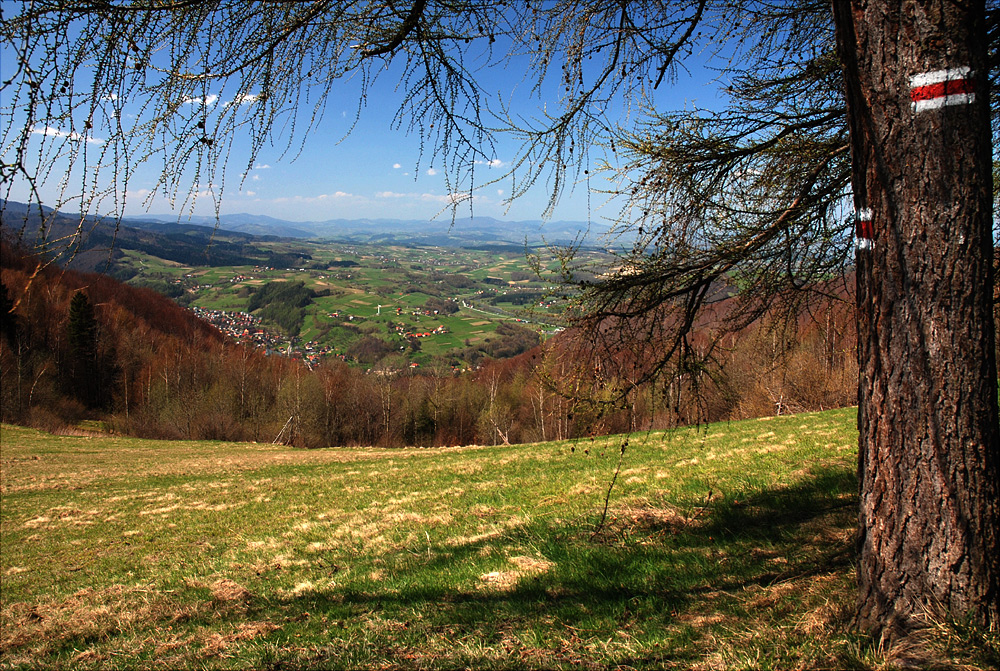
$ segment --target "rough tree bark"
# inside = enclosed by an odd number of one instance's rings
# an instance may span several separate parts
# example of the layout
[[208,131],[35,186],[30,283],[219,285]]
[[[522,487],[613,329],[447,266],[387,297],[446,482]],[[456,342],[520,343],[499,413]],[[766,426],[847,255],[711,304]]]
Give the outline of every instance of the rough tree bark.
[[859,469],[860,491],[858,625],[889,643],[920,628],[927,618],[969,618],[978,625],[1000,624],[1000,449],[992,304],[992,178],[984,2],[957,3],[944,0],[833,0],[838,46],[844,67],[853,155],[853,181],[857,226],[857,293],[859,328]]

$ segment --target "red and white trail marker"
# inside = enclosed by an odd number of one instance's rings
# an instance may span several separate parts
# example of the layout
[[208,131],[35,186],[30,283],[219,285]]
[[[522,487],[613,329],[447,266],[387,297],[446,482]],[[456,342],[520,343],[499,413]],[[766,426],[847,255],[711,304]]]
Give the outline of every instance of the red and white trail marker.
[[873,214],[871,208],[862,208],[856,211],[856,248],[860,250],[868,250],[872,248],[873,244],[873,237],[872,220]]
[[975,84],[970,66],[959,67],[912,75],[910,79],[912,108],[915,113],[936,109],[947,106],[970,104],[975,101]]

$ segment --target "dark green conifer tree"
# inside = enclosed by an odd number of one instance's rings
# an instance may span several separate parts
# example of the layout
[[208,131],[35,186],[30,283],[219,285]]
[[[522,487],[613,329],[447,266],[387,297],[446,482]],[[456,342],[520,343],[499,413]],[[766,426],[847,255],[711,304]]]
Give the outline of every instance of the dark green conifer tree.
[[95,408],[101,405],[101,395],[100,372],[98,364],[98,329],[93,307],[84,291],[77,291],[70,302],[67,330],[67,339],[69,350],[67,363],[68,369],[67,381],[69,386],[69,392],[89,408]]
[[4,337],[12,348],[17,330],[17,319],[13,309],[13,302],[10,298],[6,285],[0,282],[0,336]]

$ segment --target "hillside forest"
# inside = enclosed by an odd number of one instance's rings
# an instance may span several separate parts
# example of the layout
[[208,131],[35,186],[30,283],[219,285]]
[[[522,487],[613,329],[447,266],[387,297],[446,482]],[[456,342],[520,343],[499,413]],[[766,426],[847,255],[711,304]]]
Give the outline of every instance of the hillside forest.
[[833,298],[812,306],[794,325],[757,322],[726,338],[712,357],[713,365],[672,379],[637,386],[614,360],[623,354],[597,350],[572,327],[510,359],[485,358],[472,370],[427,367],[402,371],[352,366],[332,357],[314,365],[237,343],[172,300],[148,288],[129,286],[105,275],[72,271],[45,263],[10,243],[2,248],[0,365],[2,421],[60,432],[90,421],[112,432],[143,437],[279,442],[304,447],[339,445],[416,446],[518,443],[581,437],[843,406],[855,403],[857,377],[851,300]]

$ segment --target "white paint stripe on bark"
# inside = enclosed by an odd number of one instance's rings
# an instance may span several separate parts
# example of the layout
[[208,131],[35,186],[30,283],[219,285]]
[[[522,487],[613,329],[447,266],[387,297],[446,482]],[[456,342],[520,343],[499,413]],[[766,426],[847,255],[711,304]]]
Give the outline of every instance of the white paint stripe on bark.
[[936,109],[947,106],[973,103],[975,99],[975,93],[961,93],[923,100],[915,101],[911,104],[914,112],[919,112]]
[[967,78],[971,72],[970,66],[961,66],[961,67],[946,69],[924,73],[917,74],[910,77],[910,87],[914,88],[931,85],[953,80]]

